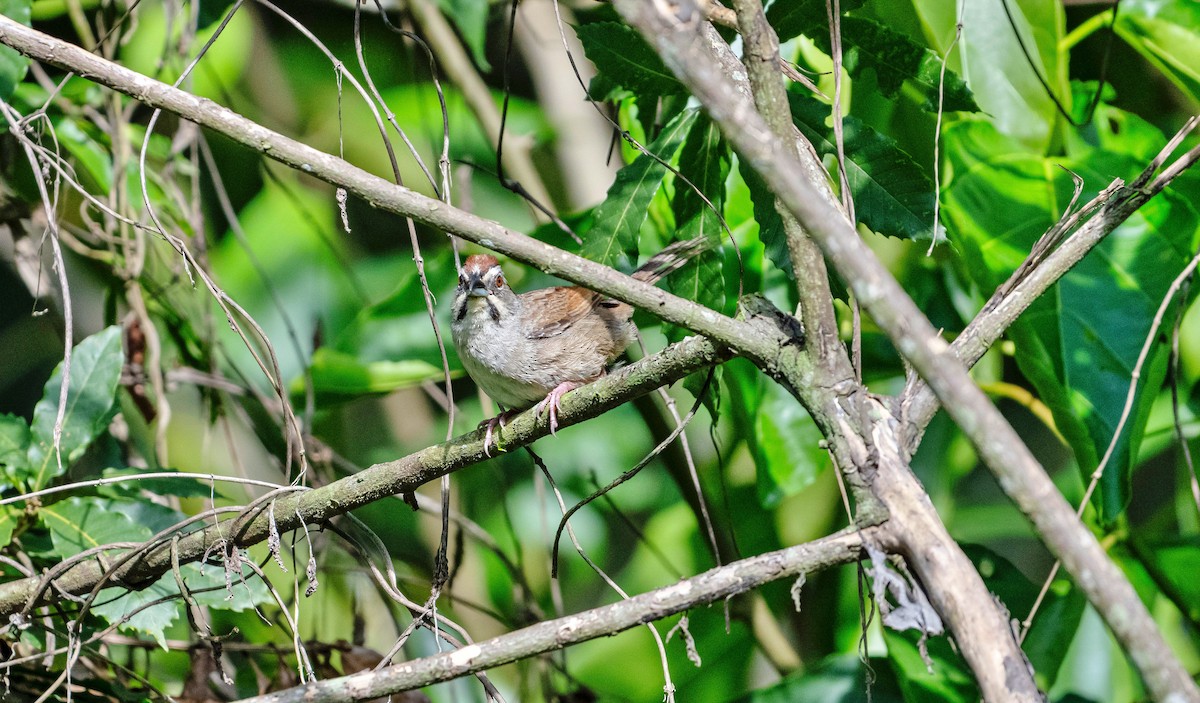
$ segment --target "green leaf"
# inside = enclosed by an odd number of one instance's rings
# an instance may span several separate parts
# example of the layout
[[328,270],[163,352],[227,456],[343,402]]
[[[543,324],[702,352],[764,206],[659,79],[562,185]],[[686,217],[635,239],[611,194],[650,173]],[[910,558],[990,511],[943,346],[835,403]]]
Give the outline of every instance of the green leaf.
[[0,414],[0,463],[3,467],[5,475],[14,483],[23,480],[28,468],[28,458],[27,453],[30,440],[30,428],[24,419],[10,414]]
[[743,160],[738,160],[739,171],[750,192],[754,217],[759,226],[758,235],[764,246],[766,255],[773,264],[790,278],[794,277],[790,255],[787,246],[787,238],[782,219],[776,207],[776,197],[768,188],[766,182]]
[[73,118],[63,117],[55,121],[56,133],[59,141],[74,158],[77,171],[87,174],[95,186],[104,193],[110,192],[113,180],[113,171],[110,150],[99,143]]
[[1194,102],[1200,102],[1200,4],[1189,0],[1128,0],[1121,3],[1117,21],[1114,26],[1115,32],[1157,68]]
[[0,548],[6,547],[11,542],[17,523],[20,513],[12,507],[7,506],[0,506]]
[[660,96],[684,94],[688,91],[665,66],[653,49],[645,42],[637,31],[621,23],[611,22],[597,22],[576,27],[576,32],[587,57],[608,81],[638,94]]
[[[934,201],[933,186],[924,169],[892,139],[875,131],[856,118],[847,115],[843,121],[846,171],[858,218],[873,231],[894,237],[917,238],[928,236],[932,226]],[[826,126],[830,108],[826,104],[791,90],[789,96],[794,122],[822,157],[834,156],[837,152],[832,128]],[[786,245],[779,242],[782,233],[771,232],[764,241],[773,260],[786,255]]]
[[[381,394],[419,385],[427,381],[435,381],[444,379],[443,369],[421,360],[386,361],[364,362],[353,356],[327,347],[322,347],[314,352],[310,368],[312,383],[319,400],[346,399],[373,394]],[[290,389],[294,395],[303,394],[305,389],[304,378],[296,378],[291,382]]]
[[871,681],[867,682],[867,672],[858,658],[852,655],[844,655],[830,658],[822,662],[813,670],[787,676],[782,680],[765,688],[759,689],[737,699],[736,703],[791,703],[802,701],[837,703],[848,703],[868,700],[864,692],[870,690],[870,700],[874,703],[904,703],[905,699],[901,694],[891,667],[885,659],[871,659]]
[[[1087,602],[1080,591],[1063,579],[1054,583],[1042,603],[1022,646],[1035,670],[1040,687],[1045,691],[1053,684],[1079,626]],[[1013,618],[1023,620],[1036,602],[1041,586],[1032,582],[1011,562],[988,548],[972,544],[962,544],[964,550],[984,580],[987,587],[1005,606]]]
[[[163,496],[169,496],[175,498],[196,498],[225,497],[218,482],[215,487],[207,477],[181,472],[175,477],[147,478],[140,476],[145,470],[134,468],[106,468],[102,473],[102,478],[112,478],[124,476],[131,477],[129,481],[102,486],[99,491],[108,497],[136,497],[143,491]],[[172,469],[159,469],[159,471],[172,471]]]
[[[802,34],[815,38],[823,32],[827,41],[828,37],[828,20],[826,0],[775,0],[766,12],[766,16],[782,43]],[[849,0],[838,3],[843,14],[858,9],[864,4],[864,0]]]
[[[674,239],[679,240],[702,238],[715,244],[723,234],[722,212],[725,198],[725,182],[729,172],[730,158],[729,150],[716,124],[706,117],[701,117],[691,128],[680,157],[679,174],[676,178],[673,208],[677,230]],[[668,285],[674,293],[717,310],[723,310],[725,305],[725,290],[723,272],[723,258],[719,249],[709,249],[696,256],[684,267],[668,276]],[[667,329],[667,338],[674,343],[690,333],[673,325]]]
[[668,171],[663,162],[672,163],[697,119],[700,111],[692,109],[683,112],[668,124],[647,149],[653,156],[642,153],[631,163],[619,171],[605,199],[595,210],[594,223],[586,236],[580,255],[609,266],[627,266],[631,257],[636,256],[638,249],[638,234],[646,219],[650,203],[659,190]]
[[35,490],[43,487],[53,478],[61,474],[109,424],[115,412],[116,394],[124,361],[119,326],[111,326],[81,341],[73,350],[60,445],[62,460],[60,467],[54,446],[54,429],[57,417],[62,376],[60,364],[46,385],[43,397],[35,407],[28,464],[30,468],[30,487]]
[[[14,91],[17,84],[23,80],[30,64],[30,60],[15,50],[5,46],[0,46],[0,100],[7,101]],[[0,0],[0,14],[26,25],[30,24],[32,0]]]
[[980,700],[979,692],[969,669],[951,645],[947,636],[927,637],[925,644],[932,667],[928,666],[920,651],[919,641],[921,636],[915,629],[899,632],[884,627],[883,634],[887,649],[887,655],[900,686],[905,701],[927,703],[971,703]]
[[821,446],[822,434],[804,407],[778,384],[758,374],[758,397],[762,400],[754,413],[754,431],[749,440],[756,466],[759,502],[765,508],[774,508],[784,497],[795,494],[810,486],[829,465],[828,455]]
[[[1086,483],[1115,433],[1126,399],[1134,367],[1159,302],[1200,241],[1200,219],[1193,204],[1197,196],[1169,188],[1130,217],[1032,306],[1009,330],[1017,346],[1016,361],[1054,415],[1055,422],[1072,447]],[[1081,201],[1089,200],[1116,175],[1130,180],[1141,170],[1144,157],[1115,153],[1107,149],[1081,150],[1070,157],[1048,160],[1032,155],[984,121],[963,121],[948,129],[945,146],[953,176],[944,196],[947,229],[953,234],[971,275],[983,290],[991,291],[1020,264],[1038,237],[1057,220],[1072,196],[1072,180],[1059,164],[1082,176],[1086,184]],[[1159,337],[1142,372],[1129,422],[1121,435],[1095,496],[1105,522],[1120,516],[1129,499],[1129,476],[1149,411],[1165,373],[1165,349]]]
[[487,0],[439,0],[439,4],[448,18],[452,21],[469,49],[475,62],[483,72],[489,72],[491,68],[486,56],[487,26],[490,5]]
[[[961,6],[938,0],[915,0],[914,5],[926,25],[928,34],[938,38],[939,48],[943,53],[954,38],[955,22],[963,23],[962,35],[947,65],[961,74],[983,112],[989,115],[1000,132],[1014,139],[1030,152],[1041,154],[1049,149],[1058,115],[1053,96],[1069,102],[1070,90],[1067,80],[1067,57],[1058,50],[1066,26],[1062,3],[1039,0],[1012,0],[966,4],[964,17],[957,17],[954,8]],[[1039,74],[1049,84],[1050,95],[1039,79]],[[1028,49],[1031,59],[1026,58],[1022,45]],[[1011,24],[1005,8],[1012,14]]]
[[[942,95],[942,109],[947,112],[962,111],[976,112],[980,110],[969,88],[957,73],[947,68],[943,82],[941,57],[908,37],[871,19],[845,16],[841,21],[843,49],[843,65],[850,76],[855,79],[868,68],[875,72],[879,88],[886,97],[894,98],[907,80],[924,100],[919,104],[926,112],[936,112],[939,107],[939,91]],[[828,32],[818,32],[812,36],[817,46],[827,53],[831,50]]]
[[64,559],[95,547],[118,542],[135,542],[145,540],[152,535],[151,529],[136,522],[132,516],[136,501],[121,501],[92,497],[71,497],[39,509],[38,515],[43,524],[49,529],[55,555]]
[[1161,592],[1170,599],[1192,623],[1200,621],[1200,581],[1196,577],[1200,572],[1200,546],[1194,538],[1176,538],[1157,541],[1139,547],[1136,552],[1140,562],[1154,578]]

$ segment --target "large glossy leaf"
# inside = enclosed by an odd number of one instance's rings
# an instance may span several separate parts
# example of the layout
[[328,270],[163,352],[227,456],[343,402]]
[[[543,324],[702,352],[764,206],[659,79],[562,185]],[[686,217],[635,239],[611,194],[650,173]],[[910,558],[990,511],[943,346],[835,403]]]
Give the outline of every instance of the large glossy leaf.
[[1194,623],[1200,621],[1200,581],[1196,577],[1200,572],[1200,544],[1194,539],[1181,538],[1169,540],[1154,541],[1138,547],[1137,554],[1143,566],[1153,577],[1161,592],[1170,599],[1181,612]]
[[28,472],[21,476],[34,489],[42,487],[65,470],[107,426],[114,414],[116,394],[124,361],[119,326],[112,326],[83,340],[73,350],[66,403],[59,449],[62,461],[60,465],[54,445],[54,430],[59,406],[62,377],[61,364],[46,384],[43,396],[35,407],[29,452]]
[[[1016,361],[1054,415],[1057,426],[1070,443],[1086,481],[1108,446],[1121,416],[1133,369],[1156,309],[1171,282],[1190,257],[1200,237],[1194,192],[1186,195],[1169,188],[1126,221],[1025,313],[1009,331],[1017,346]],[[1060,164],[1085,178],[1085,202],[1117,175],[1130,179],[1137,174],[1148,155],[1119,154],[1111,150],[1118,142],[1111,135],[1093,140],[1106,148],[1079,147],[1070,157],[1049,160],[1023,152],[1023,148],[984,121],[964,121],[947,131],[946,145],[953,176],[944,196],[947,227],[979,286],[989,292],[1014,270],[1040,235],[1058,219],[1071,197],[1073,183]],[[1129,422],[1120,438],[1095,497],[1107,521],[1119,515],[1129,499],[1128,479],[1145,421],[1164,374],[1164,347],[1157,343],[1142,374]],[[1134,120],[1124,120],[1124,127],[1149,126]],[[1099,118],[1098,130],[1115,124]]]
[[658,96],[684,94],[686,89],[665,66],[662,61],[636,30],[618,22],[596,22],[577,27],[576,31],[586,54],[609,85],[617,85],[638,94]]
[[1194,101],[1200,101],[1200,4],[1191,0],[1129,0],[1121,3],[1114,30],[1124,40],[1145,57]]
[[[1059,43],[1064,32],[1065,21],[1061,3],[1038,0],[999,0],[975,3],[948,3],[941,0],[914,0],[914,5],[928,35],[943,55],[955,37],[955,23],[963,23],[962,35],[948,61],[948,66],[963,76],[981,110],[991,116],[997,128],[1004,134],[1017,140],[1025,149],[1038,154],[1045,153],[1052,140],[1058,113],[1052,95],[1065,102],[1070,100],[1066,57],[1059,52]],[[957,17],[955,7],[963,8],[964,17]],[[1048,83],[1050,94],[1039,79],[1039,74]]]
[[[921,166],[892,139],[875,131],[851,115],[844,118],[844,144],[847,174],[858,218],[873,231],[895,237],[915,238],[927,236],[932,227],[934,196],[932,183]],[[822,102],[793,91],[789,95],[794,122],[823,158],[836,154],[836,145],[831,127],[826,126],[830,108]],[[781,250],[778,244],[764,236],[769,252]]]
[[[17,85],[24,78],[30,63],[29,59],[7,46],[0,46],[0,100],[8,100]],[[30,23],[32,0],[0,0],[0,14],[27,25]]]
[[797,493],[811,485],[829,465],[828,453],[821,447],[822,434],[803,406],[777,383],[757,374],[760,403],[754,415],[754,432],[749,439],[755,462],[759,499],[764,508],[774,508],[782,498]]
[[581,253],[585,257],[609,266],[627,266],[630,258],[636,256],[638,249],[638,234],[646,218],[651,201],[658,192],[668,171],[664,163],[672,163],[700,114],[698,110],[691,109],[683,112],[668,124],[647,149],[653,156],[642,153],[619,171],[605,199],[595,210],[594,222],[586,237]]

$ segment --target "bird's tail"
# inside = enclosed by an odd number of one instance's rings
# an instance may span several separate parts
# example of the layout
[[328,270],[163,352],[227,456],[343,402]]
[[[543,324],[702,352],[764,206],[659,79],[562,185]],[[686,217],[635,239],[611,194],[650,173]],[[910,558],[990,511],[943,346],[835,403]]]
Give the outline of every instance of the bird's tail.
[[632,273],[633,278],[652,284],[674,271],[685,265],[690,259],[706,250],[710,245],[705,237],[699,237],[691,239],[675,242],[658,252]]

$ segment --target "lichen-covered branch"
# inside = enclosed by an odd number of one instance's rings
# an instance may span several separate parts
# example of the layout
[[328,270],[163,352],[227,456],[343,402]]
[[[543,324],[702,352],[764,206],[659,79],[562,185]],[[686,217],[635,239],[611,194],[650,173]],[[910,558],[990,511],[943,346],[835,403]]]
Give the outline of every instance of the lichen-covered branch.
[[[478,430],[392,461],[382,463],[323,487],[275,499],[273,512],[266,502],[251,514],[185,535],[173,546],[180,564],[200,560],[212,548],[231,539],[239,548],[265,541],[271,532],[269,511],[274,513],[277,532],[299,529],[302,524],[318,524],[372,502],[391,496],[414,491],[417,487],[444,474],[486,460],[482,432]],[[560,427],[576,424],[727,358],[726,354],[702,337],[692,337],[621,369],[600,380],[564,395],[558,419]],[[62,593],[88,594],[104,576],[105,570],[96,560],[82,561],[57,577],[47,589],[39,578],[28,578],[0,584],[0,618],[22,611],[33,595]],[[164,544],[142,554],[114,572],[113,584],[147,585],[171,569],[172,545]],[[530,410],[516,417],[499,432],[499,438],[506,451],[521,447],[549,434],[548,419]],[[31,605],[40,605],[45,595],[41,595]]]

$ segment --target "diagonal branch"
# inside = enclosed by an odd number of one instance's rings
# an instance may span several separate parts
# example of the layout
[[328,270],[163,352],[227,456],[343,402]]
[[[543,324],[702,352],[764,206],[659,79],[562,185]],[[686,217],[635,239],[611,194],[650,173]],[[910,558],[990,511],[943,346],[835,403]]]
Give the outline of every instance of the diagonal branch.
[[453,651],[426,657],[377,671],[321,681],[246,700],[242,703],[330,703],[378,698],[452,679],[625,630],[750,590],[769,582],[810,573],[858,559],[863,543],[874,539],[874,529],[861,531],[846,531],[811,542],[740,560],[681,581],[613,604],[537,624]]
[[1047,545],[1063,562],[1091,603],[1096,607],[1139,670],[1152,694],[1161,700],[1200,701],[1200,691],[1166,643],[1132,586],[1107,556],[1095,537],[1077,520],[1072,509],[1017,434],[970,378],[962,364],[898,283],[838,213],[805,180],[798,160],[780,145],[752,104],[734,90],[729,78],[713,70],[697,31],[699,10],[690,0],[675,3],[676,15],[661,14],[665,6],[631,0],[617,0],[617,9],[628,22],[637,27],[718,123],[727,138],[794,213],[881,328],[926,381],[999,480],[1000,485],[1030,519]]
[[216,132],[259,153],[350,192],[375,207],[455,235],[627,303],[706,336],[770,367],[776,363],[782,341],[777,337],[765,337],[744,322],[723,315],[715,311],[498,224],[397,185],[342,160],[266,128],[210,100],[181,91],[0,15],[0,42],[33,59],[51,64],[127,95],[151,107],[163,109]]
[[[300,528],[302,524],[318,524],[369,503],[393,495],[412,492],[421,485],[450,472],[486,460],[483,433],[478,430],[393,461],[385,462],[320,488],[298,492],[273,501],[276,531],[282,532]],[[560,427],[581,422],[729,357],[704,338],[692,337],[563,396],[558,419]],[[180,564],[202,560],[212,547],[232,538],[240,548],[267,540],[271,530],[268,501],[249,514],[240,515],[234,523],[224,522],[187,534],[175,543]],[[76,564],[45,587],[40,576],[0,584],[0,618],[20,612],[34,594],[89,593],[105,576],[105,568],[93,559]],[[135,587],[147,585],[171,569],[172,547],[168,544],[147,551],[116,570],[111,580]],[[549,434],[547,419],[527,410],[507,424],[498,435],[506,450],[521,447]],[[51,599],[41,594],[33,606]]]

